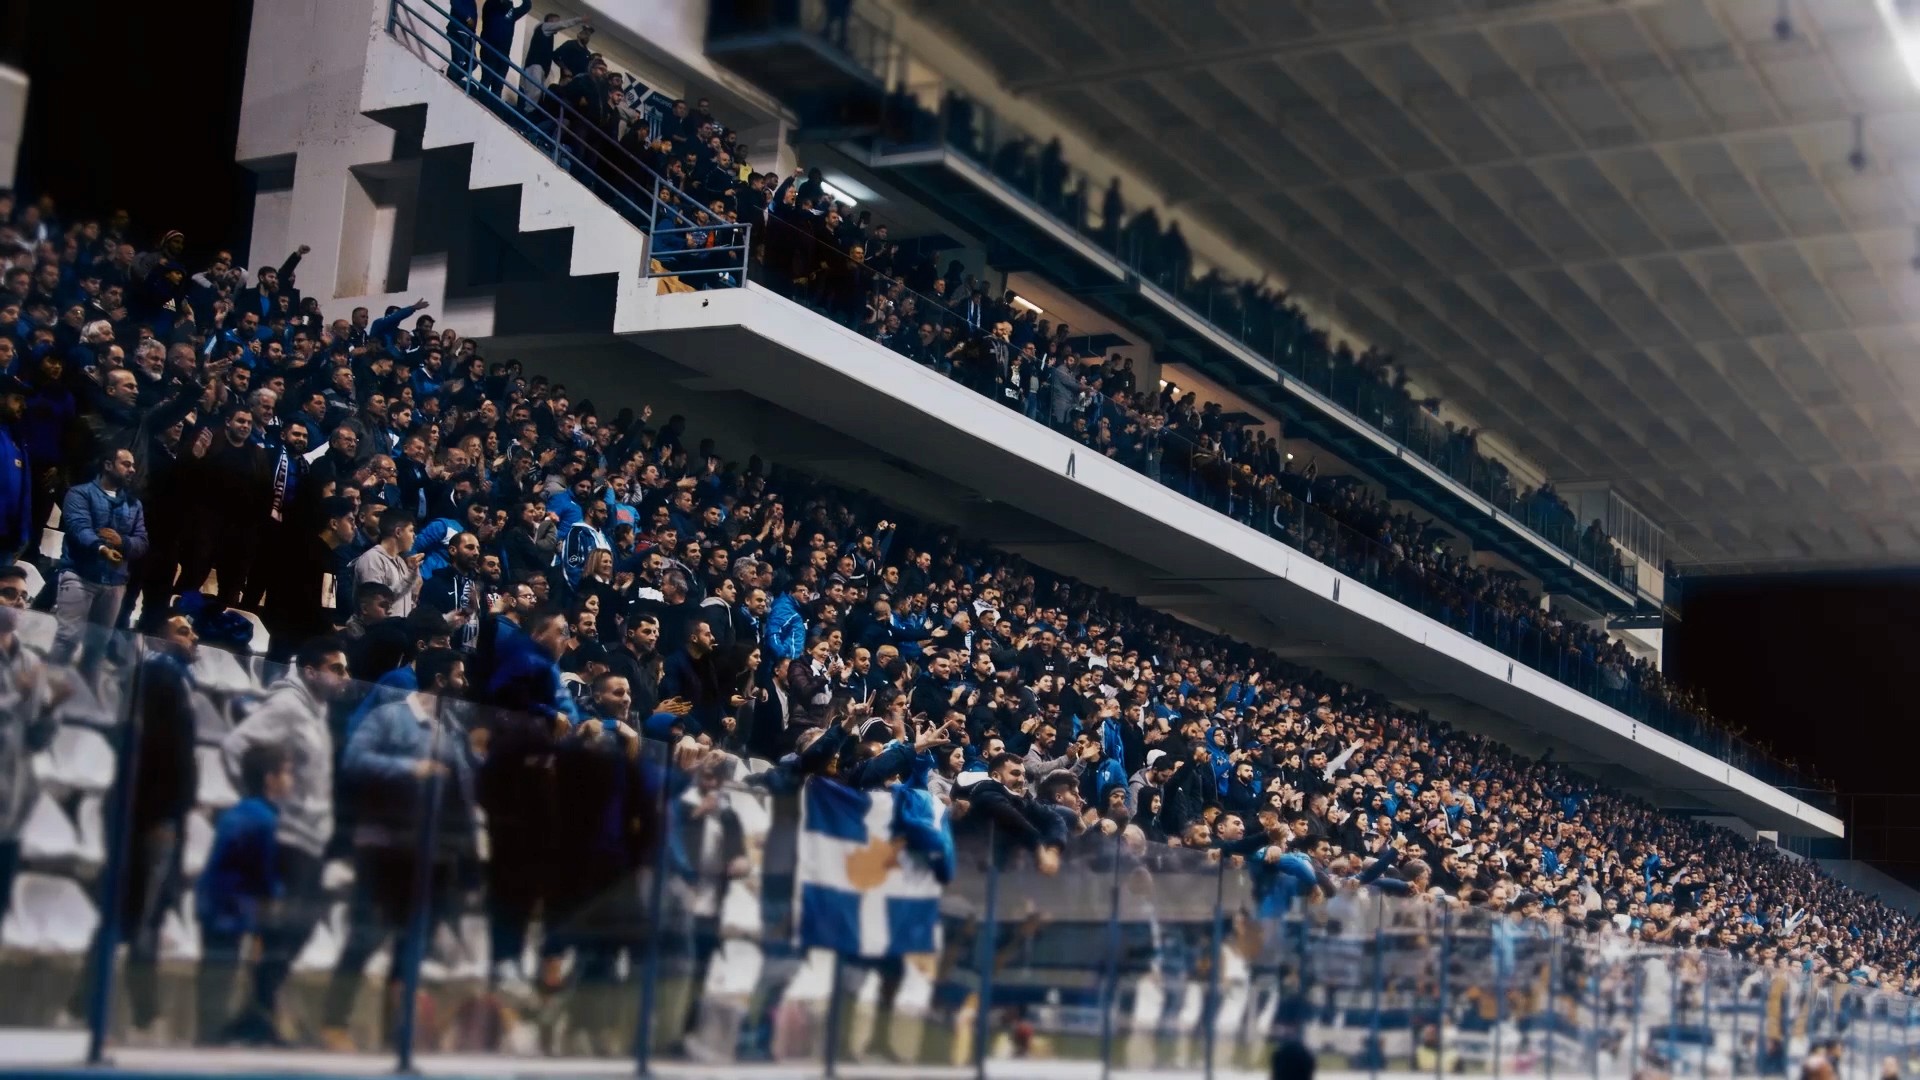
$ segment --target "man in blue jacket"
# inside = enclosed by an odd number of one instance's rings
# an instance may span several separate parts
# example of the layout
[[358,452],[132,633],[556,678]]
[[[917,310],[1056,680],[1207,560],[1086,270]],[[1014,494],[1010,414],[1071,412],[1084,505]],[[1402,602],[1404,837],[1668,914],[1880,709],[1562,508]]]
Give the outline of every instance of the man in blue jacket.
[[766,619],[765,642],[769,654],[765,661],[769,666],[776,659],[796,660],[804,654],[807,624],[804,606],[810,598],[809,586],[802,580],[795,579],[773,603]]
[[22,419],[30,390],[19,378],[9,375],[0,375],[0,564],[12,564],[20,554],[36,544],[38,539],[31,527],[31,471],[27,453],[16,437],[16,427]]
[[88,642],[81,669],[88,672],[98,663],[112,625],[119,615],[131,564],[146,554],[148,537],[142,503],[130,491],[136,470],[132,450],[112,450],[102,459],[96,479],[68,490],[61,510],[65,536],[55,609],[58,625],[50,657],[56,663],[69,663],[84,631]]
[[265,1011],[250,1010],[230,1024],[227,1018],[235,981],[241,969],[245,937],[258,932],[263,910],[280,896],[277,843],[278,803],[292,793],[294,780],[292,752],[285,746],[261,744],[250,747],[241,760],[243,800],[219,816],[213,847],[195,888],[195,909],[201,935],[202,959],[196,978],[198,1041],[203,1044],[234,1042],[273,1044],[279,1042]]

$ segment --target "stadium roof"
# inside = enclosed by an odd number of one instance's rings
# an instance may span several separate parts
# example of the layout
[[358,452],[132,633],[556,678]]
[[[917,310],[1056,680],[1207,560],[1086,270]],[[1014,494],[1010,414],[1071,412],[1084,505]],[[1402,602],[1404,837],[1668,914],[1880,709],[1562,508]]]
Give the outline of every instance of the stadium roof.
[[1670,533],[1669,554],[1684,567],[1728,570],[1920,560],[1920,288],[1920,92],[1890,29],[1904,0],[1028,0],[903,0],[908,9],[985,60],[1006,84],[1131,163],[1178,206],[1262,254],[1295,290],[1404,362],[1416,381],[1511,440],[1559,481],[1606,480]]

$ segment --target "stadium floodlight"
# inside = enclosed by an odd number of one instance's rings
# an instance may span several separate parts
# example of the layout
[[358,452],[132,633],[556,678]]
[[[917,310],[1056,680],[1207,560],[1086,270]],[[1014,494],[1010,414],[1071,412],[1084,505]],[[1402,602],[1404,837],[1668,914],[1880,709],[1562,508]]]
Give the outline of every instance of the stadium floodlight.
[[1044,309],[1033,302],[1015,293],[1012,297],[1012,305],[1017,308],[1033,312],[1036,317],[1044,315]]
[[822,191],[830,198],[850,208],[857,206],[858,200],[833,184],[822,180],[821,185]]
[[1920,24],[1916,24],[1915,13],[1916,4],[1911,0],[1874,0],[1875,9],[1888,29],[1889,35],[1916,89],[1920,89]]

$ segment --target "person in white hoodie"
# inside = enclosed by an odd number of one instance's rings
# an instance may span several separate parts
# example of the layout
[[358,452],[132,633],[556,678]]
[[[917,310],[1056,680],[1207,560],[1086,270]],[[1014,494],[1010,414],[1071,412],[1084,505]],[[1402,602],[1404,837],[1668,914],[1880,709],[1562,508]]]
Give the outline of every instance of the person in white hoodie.
[[291,672],[272,685],[266,698],[222,742],[223,766],[238,787],[242,763],[251,748],[258,745],[282,746],[293,755],[294,790],[280,805],[276,830],[278,873],[284,900],[260,929],[261,948],[253,979],[253,999],[238,1028],[256,1033],[258,1041],[272,1041],[274,1007],[278,991],[327,907],[321,887],[324,856],[334,828],[334,745],[327,709],[350,684],[345,644],[334,636],[311,639],[297,650]]
[[389,610],[391,617],[405,617],[412,612],[417,602],[421,584],[420,567],[426,552],[409,554],[415,541],[416,525],[414,514],[403,508],[390,508],[379,514],[378,541],[352,562],[352,576],[356,585],[377,582],[393,590],[394,598]]

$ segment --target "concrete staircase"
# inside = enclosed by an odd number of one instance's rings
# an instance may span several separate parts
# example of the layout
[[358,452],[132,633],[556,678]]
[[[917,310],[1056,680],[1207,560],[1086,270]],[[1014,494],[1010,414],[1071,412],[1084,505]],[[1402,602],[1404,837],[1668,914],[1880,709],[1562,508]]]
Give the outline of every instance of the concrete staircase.
[[[260,175],[250,265],[277,263],[299,243],[313,246],[299,271],[299,285],[332,319],[364,304],[376,316],[387,306],[425,297],[439,322],[468,336],[618,332],[624,305],[642,286],[646,236],[492,110],[484,97],[470,97],[444,74],[442,25],[379,0],[260,0],[255,7],[237,157]],[[390,15],[401,32],[388,33]]]

